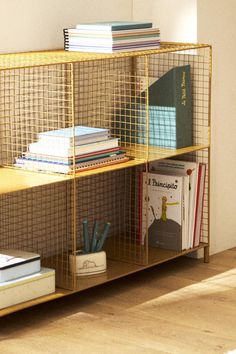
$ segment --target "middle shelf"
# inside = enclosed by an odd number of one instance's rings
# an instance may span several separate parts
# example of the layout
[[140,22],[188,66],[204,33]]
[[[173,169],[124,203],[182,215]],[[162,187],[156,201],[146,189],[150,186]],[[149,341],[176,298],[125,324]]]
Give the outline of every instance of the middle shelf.
[[151,161],[173,157],[206,149],[210,146],[207,145],[201,145],[197,146],[191,146],[179,149],[163,149],[155,147],[147,147],[143,146],[140,149],[140,153],[142,150],[145,156],[148,149],[148,160],[135,158],[123,163],[116,164],[100,168],[79,172],[74,175],[70,175],[51,173],[29,171],[16,168],[6,167],[0,167],[0,194],[13,193],[18,191],[54,183],[61,182],[75,178],[76,179],[116,170],[128,168],[144,164]]

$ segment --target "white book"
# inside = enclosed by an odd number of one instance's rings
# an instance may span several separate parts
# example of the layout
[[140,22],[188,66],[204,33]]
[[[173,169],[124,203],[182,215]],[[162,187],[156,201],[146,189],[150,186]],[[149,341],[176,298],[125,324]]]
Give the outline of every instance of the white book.
[[14,279],[34,273],[39,272],[40,270],[40,255],[30,252],[20,250],[12,249],[0,249],[0,283]]
[[206,165],[201,163],[199,167],[199,174],[197,190],[197,199],[196,206],[197,204],[196,211],[195,219],[194,236],[194,241],[193,246],[195,247],[199,246],[201,233],[202,216],[203,212],[204,191],[205,187]]
[[182,232],[182,250],[185,250],[189,248],[189,177],[190,176],[186,175],[181,177],[183,177],[183,183],[182,202],[182,223],[183,227]]
[[55,292],[55,270],[46,268],[42,268],[39,272],[13,280],[1,283],[0,284],[0,309],[7,308],[5,307],[12,306],[24,302]]
[[93,143],[86,144],[78,146],[75,146],[75,148],[66,146],[65,147],[62,143],[58,148],[58,145],[52,144],[48,144],[40,140],[39,142],[29,144],[29,145],[28,149],[30,153],[41,154],[49,155],[57,157],[71,157],[84,154],[86,153],[95,152],[108,149],[115,148],[119,146],[119,139],[117,138],[112,138],[110,139],[101,141]]
[[117,48],[110,48],[100,47],[92,46],[94,47],[84,46],[65,46],[65,50],[70,51],[86,52],[91,53],[105,53],[109,54],[123,52],[139,51],[144,50],[154,50],[159,48],[160,47],[160,43],[158,40],[157,43],[152,45],[148,44],[146,45],[128,46]]
[[189,175],[189,240],[187,248],[193,248],[194,232],[195,219],[196,209],[196,205],[197,185],[199,169],[199,162],[184,161],[165,159],[164,160],[156,161],[150,163],[150,171],[154,171],[162,173],[171,173],[185,175]]
[[146,236],[146,230],[148,230],[148,245],[152,247],[158,247],[178,251],[182,251],[183,221],[183,209],[182,205],[183,201],[183,192],[184,176],[176,176],[153,173],[142,173],[142,216],[141,214],[142,221],[142,242],[143,244]]

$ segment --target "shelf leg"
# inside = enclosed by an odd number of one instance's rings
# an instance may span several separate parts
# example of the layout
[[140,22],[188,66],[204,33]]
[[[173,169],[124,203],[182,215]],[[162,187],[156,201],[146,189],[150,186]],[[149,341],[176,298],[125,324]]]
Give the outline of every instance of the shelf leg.
[[204,263],[209,263],[210,259],[209,254],[209,246],[205,247],[204,248]]

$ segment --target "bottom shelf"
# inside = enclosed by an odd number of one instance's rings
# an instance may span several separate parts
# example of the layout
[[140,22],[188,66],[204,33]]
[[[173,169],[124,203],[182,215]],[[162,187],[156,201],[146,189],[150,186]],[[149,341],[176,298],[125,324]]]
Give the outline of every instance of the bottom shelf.
[[47,302],[87,289],[106,283],[111,281],[151,267],[179,257],[191,253],[209,246],[209,245],[205,243],[201,243],[198,247],[184,251],[180,253],[175,251],[155,248],[149,248],[148,252],[148,256],[149,260],[147,264],[141,265],[123,262],[118,261],[108,260],[107,266],[107,270],[105,273],[94,276],[78,277],[76,285],[74,290],[69,290],[57,288],[55,293],[44,296],[0,310],[0,317],[34,306],[43,303]]

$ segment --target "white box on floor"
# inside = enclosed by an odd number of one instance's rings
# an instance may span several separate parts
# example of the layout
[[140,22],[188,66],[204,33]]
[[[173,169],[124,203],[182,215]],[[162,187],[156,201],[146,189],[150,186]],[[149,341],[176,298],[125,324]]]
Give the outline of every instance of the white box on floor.
[[40,255],[35,253],[14,249],[0,249],[0,283],[8,281],[35,273],[40,271]]
[[47,268],[41,268],[40,272],[9,281],[0,283],[0,309],[10,306],[14,305],[34,299],[39,297],[45,295],[55,292],[55,270]]

